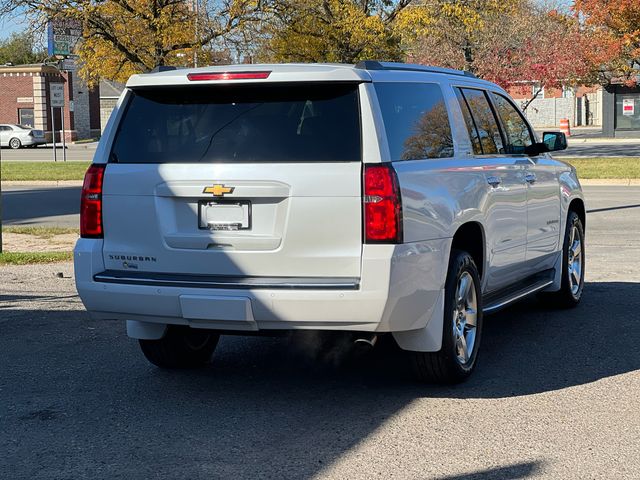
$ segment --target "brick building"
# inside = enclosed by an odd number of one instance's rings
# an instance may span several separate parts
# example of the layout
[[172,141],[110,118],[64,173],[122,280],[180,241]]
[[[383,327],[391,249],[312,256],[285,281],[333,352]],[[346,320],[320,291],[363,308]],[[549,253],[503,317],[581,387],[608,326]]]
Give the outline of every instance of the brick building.
[[98,137],[100,133],[100,102],[98,89],[89,89],[77,76],[74,71],[60,70],[54,66],[37,64],[36,65],[0,66],[0,123],[19,123],[43,130],[48,140],[52,138],[51,108],[49,100],[50,84],[55,83],[64,84],[65,105],[64,109],[54,108],[53,113],[55,122],[56,138],[60,139],[62,122],[61,114],[64,114],[65,137],[67,141]]

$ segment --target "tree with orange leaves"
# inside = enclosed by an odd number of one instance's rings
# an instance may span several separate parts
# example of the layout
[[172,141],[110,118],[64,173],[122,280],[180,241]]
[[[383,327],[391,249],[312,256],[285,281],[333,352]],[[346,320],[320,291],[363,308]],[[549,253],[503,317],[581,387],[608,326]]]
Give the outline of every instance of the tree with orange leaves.
[[576,0],[573,7],[576,16],[584,19],[586,27],[590,28],[591,32],[600,39],[600,47],[604,47],[612,54],[608,60],[602,64],[599,73],[601,83],[608,83],[614,79],[623,80],[630,85],[639,83],[638,78],[640,71],[640,0],[609,0],[604,2],[600,0]]

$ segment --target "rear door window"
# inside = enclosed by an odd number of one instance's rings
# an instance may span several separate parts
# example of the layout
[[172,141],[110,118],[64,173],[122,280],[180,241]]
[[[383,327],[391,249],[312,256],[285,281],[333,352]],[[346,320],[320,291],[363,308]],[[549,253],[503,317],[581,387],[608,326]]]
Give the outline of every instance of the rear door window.
[[[472,142],[475,134],[479,139],[480,146],[482,150],[482,154],[498,154],[505,153],[501,133],[495,116],[485,92],[481,90],[468,88],[462,88],[458,90],[462,95],[458,94],[458,98],[461,104],[463,113],[466,105],[471,113],[476,132],[469,128],[469,122],[467,125]],[[474,147],[474,153],[478,154],[477,150]]]
[[392,161],[434,158],[452,157],[454,152],[452,135],[449,118],[441,88],[438,84],[426,83],[382,82],[374,84],[381,110]]
[[118,128],[109,161],[123,163],[262,162],[359,162],[361,158],[360,114],[357,84],[297,84],[297,85],[164,87],[139,89],[134,90]]
[[499,94],[492,93],[493,100],[503,125],[507,139],[506,153],[511,154],[526,154],[526,148],[533,144],[533,139],[529,128],[521,113],[517,109],[507,98]]

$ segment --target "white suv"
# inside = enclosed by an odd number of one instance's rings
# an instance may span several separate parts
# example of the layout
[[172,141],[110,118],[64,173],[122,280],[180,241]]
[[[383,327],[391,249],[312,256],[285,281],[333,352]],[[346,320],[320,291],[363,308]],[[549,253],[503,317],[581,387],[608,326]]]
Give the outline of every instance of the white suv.
[[75,272],[78,292],[93,318],[126,320],[128,335],[138,339],[146,357],[157,366],[170,368],[198,366],[209,361],[220,334],[301,329],[351,332],[354,338],[372,342],[376,335],[390,332],[400,347],[411,352],[420,379],[453,383],[468,377],[476,363],[484,314],[540,291],[564,307],[578,304],[583,290],[585,205],[575,170],[545,153],[567,147],[562,133],[546,133],[542,144],[505,90],[460,71],[410,65],[367,61],[356,65],[245,65],[169,70],[132,76],[105,130],[82,189],[81,238],[75,247]]

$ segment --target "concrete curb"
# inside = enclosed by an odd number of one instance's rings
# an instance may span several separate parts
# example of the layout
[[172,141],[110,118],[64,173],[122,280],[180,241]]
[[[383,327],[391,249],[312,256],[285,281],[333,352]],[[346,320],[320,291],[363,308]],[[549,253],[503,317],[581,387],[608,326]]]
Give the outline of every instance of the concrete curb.
[[50,187],[78,187],[83,185],[83,180],[70,180],[48,181],[41,181],[32,180],[28,181],[2,181],[2,187],[21,186],[27,186]]
[[640,186],[640,179],[580,179],[581,186]]
[[596,144],[622,144],[620,145],[628,144],[640,144],[640,138],[580,138],[568,137],[568,143],[569,149],[571,145],[580,144],[591,143]]

